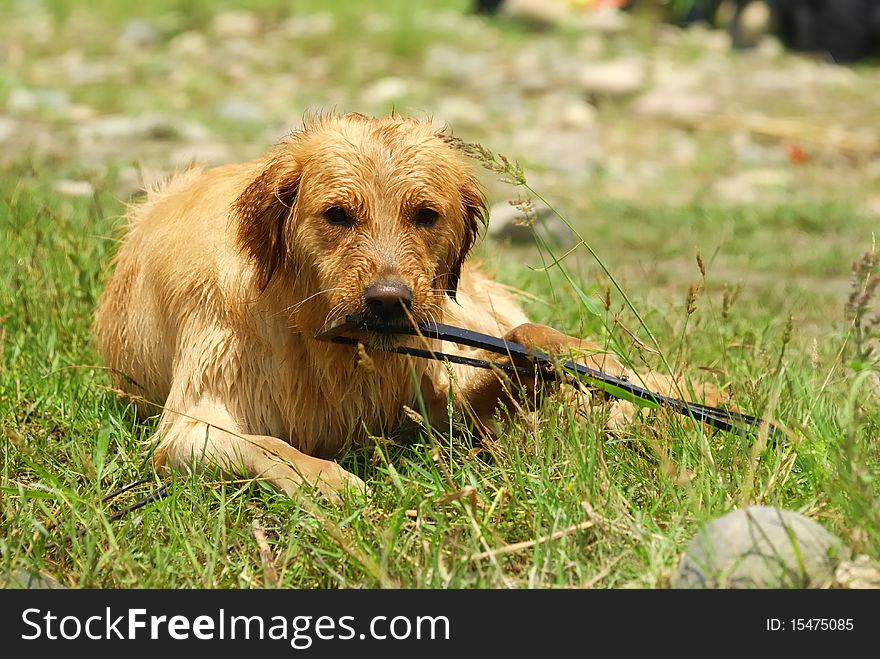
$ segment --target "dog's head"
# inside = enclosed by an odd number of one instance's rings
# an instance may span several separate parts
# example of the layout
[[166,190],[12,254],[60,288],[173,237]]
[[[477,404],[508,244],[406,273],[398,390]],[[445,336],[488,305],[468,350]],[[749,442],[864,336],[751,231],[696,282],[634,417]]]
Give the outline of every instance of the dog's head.
[[394,116],[375,120],[359,115],[314,117],[271,151],[259,175],[248,185],[235,203],[239,245],[254,265],[260,287],[289,288],[297,324],[313,330],[327,322],[352,313],[364,313],[378,321],[439,319],[446,295],[454,299],[463,262],[474,241],[486,211],[481,188],[469,168],[467,159],[445,133],[435,131],[430,123]]

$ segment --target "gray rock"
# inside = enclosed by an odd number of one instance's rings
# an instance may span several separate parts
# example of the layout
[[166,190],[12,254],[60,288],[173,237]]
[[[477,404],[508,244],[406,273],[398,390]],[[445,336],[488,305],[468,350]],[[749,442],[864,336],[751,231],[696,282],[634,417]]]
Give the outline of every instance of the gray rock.
[[[317,12],[319,13],[297,15],[287,19],[281,24],[281,32],[290,37],[301,37],[305,36],[314,37],[326,35],[333,31],[336,25],[336,20],[334,15],[330,12]],[[366,21],[365,29],[369,29],[369,23]]]
[[133,19],[126,22],[122,27],[119,35],[117,39],[117,45],[123,48],[138,48],[154,46],[160,42],[162,37],[162,33],[152,22],[142,19]]
[[566,129],[581,130],[596,125],[598,120],[596,108],[590,104],[580,99],[572,99],[560,102],[557,108],[558,118],[560,126]]
[[720,104],[717,99],[707,94],[674,87],[672,88],[654,88],[638,97],[633,104],[633,109],[638,115],[674,118],[690,118],[717,112]]
[[559,173],[577,176],[581,178],[588,177],[595,171],[597,164],[603,161],[605,154],[600,136],[599,125],[576,130],[560,127],[556,130],[548,130],[547,126],[534,127],[520,131],[514,138],[516,153],[527,153],[535,160],[548,169]]
[[125,139],[150,140],[166,140],[170,141],[183,140],[197,141],[209,139],[210,132],[202,125],[176,117],[158,114],[146,114],[138,116],[116,115],[102,117],[86,123],[76,128],[78,138],[82,141],[105,141]]
[[140,170],[134,167],[124,167],[118,171],[114,190],[118,199],[127,200],[134,196],[144,192],[145,187],[142,175]]
[[534,245],[535,239],[531,224],[534,223],[540,226],[539,231],[546,240],[549,235],[551,241],[563,246],[571,244],[573,237],[570,231],[564,224],[553,212],[546,208],[536,211],[534,217],[528,218],[521,209],[508,202],[504,201],[492,205],[489,210],[489,216],[487,236],[495,241]]
[[170,155],[168,161],[173,168],[181,169],[200,164],[214,166],[228,162],[233,159],[229,150],[224,144],[215,142],[199,142],[189,144],[174,150]]
[[616,59],[585,64],[577,77],[577,83],[583,91],[590,95],[614,97],[634,94],[638,92],[645,86],[647,78],[646,64],[643,58],[636,57],[625,57]]
[[487,235],[496,240],[507,240],[518,243],[532,242],[532,232],[522,212],[514,206],[507,202],[500,202],[490,206]]
[[66,587],[50,575],[24,569],[20,569],[15,572],[12,579],[21,587],[27,589],[66,589]]
[[370,107],[384,109],[384,106],[403,98],[409,93],[409,86],[407,81],[398,77],[390,76],[379,79],[364,89],[361,95],[361,100]]
[[488,114],[484,105],[476,102],[467,97],[451,95],[440,99],[433,116],[438,123],[446,123],[452,127],[473,126],[483,126],[488,120]]
[[757,140],[749,132],[735,132],[730,138],[731,145],[739,161],[744,164],[754,167],[785,166],[789,160],[785,147],[777,143],[768,143]]
[[7,106],[10,111],[29,111],[39,109],[61,109],[67,107],[70,103],[70,97],[66,91],[54,89],[36,89],[18,88],[11,91],[7,99]]
[[562,59],[542,52],[533,48],[523,50],[513,55],[507,67],[511,78],[522,92],[533,94],[541,93],[558,87],[558,78],[555,74],[556,63]]
[[802,588],[827,586],[833,583],[838,562],[852,558],[852,552],[837,538],[811,519],[792,511],[766,506],[752,506],[725,515],[707,524],[688,545],[672,582],[673,588]]
[[252,12],[240,10],[222,12],[215,15],[211,23],[211,29],[213,33],[222,38],[250,38],[256,36],[260,30],[260,22],[258,17]]
[[836,568],[834,586],[838,588],[855,589],[880,589],[880,566],[864,554],[851,561],[842,561]]
[[256,102],[246,99],[227,99],[218,106],[217,110],[217,114],[226,120],[243,123],[263,123],[266,117],[264,109]]
[[16,132],[19,124],[13,119],[9,117],[0,115],[0,143],[1,143],[12,137]]
[[195,31],[188,31],[175,36],[169,43],[169,51],[179,57],[186,57],[196,59],[207,55],[209,48],[208,41],[202,33]]
[[487,73],[499,68],[487,52],[468,52],[448,45],[444,43],[430,44],[425,50],[423,56],[423,69],[429,72],[433,77],[444,78],[453,83],[467,84],[472,83],[484,90]]
[[170,170],[143,167],[125,167],[118,171],[115,188],[116,196],[120,199],[126,200],[136,196],[144,196],[148,190],[160,189],[174,174],[174,170]]
[[95,191],[93,186],[89,181],[79,180],[61,179],[54,183],[53,188],[59,195],[70,197],[89,197],[93,196]]
[[794,175],[788,170],[777,168],[756,168],[738,173],[715,181],[712,187],[713,194],[721,200],[729,203],[740,204],[753,203],[764,200],[771,200],[781,195],[791,186]]

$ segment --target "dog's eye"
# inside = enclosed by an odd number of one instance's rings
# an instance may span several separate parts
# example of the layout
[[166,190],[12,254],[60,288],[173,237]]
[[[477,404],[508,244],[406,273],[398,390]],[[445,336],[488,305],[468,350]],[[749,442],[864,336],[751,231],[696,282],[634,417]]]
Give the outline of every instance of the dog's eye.
[[414,224],[418,227],[422,227],[427,228],[433,226],[436,222],[439,216],[438,212],[430,208],[423,208],[417,211],[413,219]]
[[326,221],[331,225],[350,228],[355,224],[354,220],[350,214],[343,208],[334,206],[324,211],[323,216]]

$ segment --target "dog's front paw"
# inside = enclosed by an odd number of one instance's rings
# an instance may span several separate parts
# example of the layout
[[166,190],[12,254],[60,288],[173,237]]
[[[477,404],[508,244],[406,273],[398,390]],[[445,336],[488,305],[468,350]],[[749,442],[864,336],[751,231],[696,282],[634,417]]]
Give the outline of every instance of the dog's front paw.
[[334,463],[332,463],[334,468],[322,473],[322,480],[316,484],[321,493],[338,503],[345,496],[366,497],[370,494],[370,490],[362,479]]
[[333,461],[315,460],[321,464],[310,469],[308,473],[303,475],[307,483],[314,487],[316,491],[334,503],[341,503],[344,498],[352,496],[359,497],[366,497],[371,492],[362,479],[346,470]]
[[518,343],[530,349],[538,349],[550,352],[555,352],[561,347],[576,340],[548,326],[534,323],[524,323],[508,331],[503,338],[507,341]]
[[559,359],[570,359],[590,368],[619,377],[625,378],[627,373],[626,368],[616,356],[604,350],[596,343],[564,334],[548,326],[530,323],[526,323],[516,327],[505,334],[505,340],[516,342],[528,348],[542,350]]

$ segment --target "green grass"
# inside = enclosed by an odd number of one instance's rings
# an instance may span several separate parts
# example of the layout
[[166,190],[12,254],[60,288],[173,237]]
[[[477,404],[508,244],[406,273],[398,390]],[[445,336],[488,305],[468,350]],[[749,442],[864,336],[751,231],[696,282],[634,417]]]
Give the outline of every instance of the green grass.
[[[294,501],[258,485],[176,477],[169,498],[108,524],[100,497],[120,485],[152,474],[146,445],[153,425],[137,423],[132,406],[113,392],[90,341],[89,324],[106,277],[125,200],[118,199],[121,175],[136,158],[122,151],[99,168],[65,152],[0,157],[0,582],[9,583],[18,569],[41,570],[74,587],[592,587],[665,587],[685,544],[703,522],[748,503],[767,503],[805,512],[841,536],[856,551],[880,557],[878,366],[853,362],[854,346],[844,314],[850,263],[871,247],[872,221],[849,196],[834,193],[844,180],[851,190],[871,189],[856,169],[811,165],[812,194],[768,203],[725,205],[695,197],[676,204],[663,197],[623,198],[606,181],[594,181],[589,197],[556,184],[546,196],[573,209],[567,217],[588,238],[654,335],[672,367],[730,389],[741,409],[778,420],[788,430],[788,442],[761,446],[751,437],[696,428],[676,416],[644,419],[616,434],[605,432],[602,409],[579,416],[569,401],[552,396],[537,414],[518,418],[494,444],[482,447],[440,431],[403,440],[378,437],[374,448],[345,456],[341,463],[370,484],[371,498],[332,506],[305,493]],[[478,248],[477,253],[502,280],[531,293],[530,315],[561,329],[611,340],[638,366],[662,369],[660,356],[637,346],[631,335],[650,346],[650,335],[583,247],[562,261],[567,273],[600,309],[598,317],[585,308],[559,268],[540,271],[554,256],[536,248]],[[172,95],[161,93],[162,52],[153,52],[142,63],[146,88],[136,94],[121,81],[73,90],[77,100],[105,112],[136,112],[138,103],[170,112]],[[416,23],[408,2],[375,2],[396,21],[386,61],[403,72],[418,70],[413,58],[435,35]],[[178,113],[203,121],[223,137],[233,130],[201,106],[220,97],[224,72],[209,68],[186,89],[195,96]],[[143,15],[167,17],[167,37],[208,24],[215,4],[162,1],[145,5]],[[91,48],[108,49],[110,27],[129,17],[118,3],[89,4],[95,30],[106,38]],[[367,49],[379,44],[356,35],[354,10],[339,4],[339,35]],[[91,198],[66,198],[53,188],[58,179],[88,179],[96,191]],[[265,529],[277,576],[264,572],[253,523]],[[263,135],[235,130],[228,138],[248,153],[264,149]],[[288,2],[246,2],[267,19],[286,16]],[[35,62],[66,49],[61,41],[24,46]],[[0,65],[0,93],[11,80],[31,80],[33,70]],[[47,4],[62,28],[82,6],[60,1]],[[729,164],[710,154],[694,178],[725,171]],[[688,172],[673,171],[657,187],[694,184]],[[513,49],[526,38],[516,26],[498,38]],[[368,72],[335,81],[353,88],[383,72]],[[339,72],[357,51],[341,49],[329,68]],[[716,135],[699,142],[705,154],[723,153]],[[702,286],[692,315],[685,310],[690,285]],[[521,542],[533,543],[511,552],[479,556]],[[738,284],[742,289],[732,306],[724,302]],[[59,131],[65,121],[43,115]],[[696,264],[698,252],[707,266],[704,276]],[[436,0],[430,7],[466,5]],[[81,526],[89,533],[65,542]],[[325,3],[299,3],[310,12]],[[123,497],[130,504],[147,490]]]
[[[724,433],[706,434],[674,418],[638,423],[618,436],[606,434],[599,414],[580,420],[564,402],[551,398],[539,415],[512,425],[496,445],[476,453],[468,442],[439,434],[404,445],[377,439],[376,449],[345,457],[343,464],[366,479],[374,493],[368,503],[350,502],[340,507],[317,504],[307,495],[295,502],[257,486],[176,479],[169,499],[112,524],[103,523],[99,497],[116,486],[150,473],[142,443],[150,427],[138,425],[129,406],[111,392],[88,339],[89,323],[112,245],[108,239],[121,206],[100,189],[93,200],[64,201],[45,188],[36,172],[17,170],[3,183],[0,307],[3,358],[0,379],[3,510],[2,572],[8,575],[21,568],[41,568],[76,586],[247,587],[265,583],[251,523],[258,519],[269,535],[281,585],[301,587],[370,586],[390,585],[444,587],[663,585],[682,546],[700,522],[747,503],[765,502],[805,511],[825,521],[858,549],[875,554],[880,546],[880,525],[876,505],[876,434],[880,420],[866,381],[841,364],[824,391],[820,390],[843,338],[837,335],[822,341],[816,366],[805,351],[789,348],[782,359],[784,325],[769,312],[763,323],[740,324],[733,314],[723,320],[717,307],[698,308],[682,338],[683,313],[673,309],[646,315],[670,359],[684,349],[688,362],[712,366],[721,384],[730,384],[741,407],[778,418],[792,431],[790,444],[770,446],[754,456],[752,439]],[[578,303],[563,285],[533,273],[524,284],[546,300],[551,285],[560,301],[553,311],[535,303],[534,316],[563,328],[578,323]],[[467,560],[471,555],[570,529],[590,519],[596,526],[496,559]],[[47,545],[82,524],[91,532],[56,549]],[[474,488],[456,501],[444,501],[463,488]],[[778,405],[767,408],[778,388]]]

